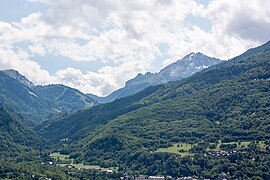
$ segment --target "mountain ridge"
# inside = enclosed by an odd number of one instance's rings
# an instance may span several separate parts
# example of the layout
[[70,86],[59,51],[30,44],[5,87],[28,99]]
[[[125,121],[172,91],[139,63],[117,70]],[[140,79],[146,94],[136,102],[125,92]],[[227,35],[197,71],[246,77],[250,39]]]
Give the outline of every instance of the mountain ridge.
[[[234,61],[234,58],[230,60],[213,66],[200,72],[195,73],[194,75],[181,80],[176,82],[170,82],[166,84],[159,86],[155,86],[147,88],[144,90],[139,92],[138,94],[143,95],[145,99],[144,102],[131,101],[127,99],[136,99],[136,94],[126,97],[122,99],[118,99],[114,102],[113,102],[95,107],[90,111],[86,110],[83,116],[83,117],[90,116],[91,118],[84,120],[88,120],[85,122],[91,123],[92,120],[98,121],[99,113],[93,116],[91,115],[91,111],[95,112],[101,111],[105,109],[110,109],[110,111],[121,111],[121,109],[117,110],[118,104],[125,102],[130,102],[130,104],[124,103],[127,109],[130,108],[134,110],[162,100],[178,96],[180,95],[174,90],[167,92],[169,90],[165,90],[167,86],[172,86],[176,89],[186,84],[187,84],[199,81],[203,83],[205,87],[210,84],[214,84],[220,81],[223,81],[228,79],[233,78],[239,73],[243,71],[235,68],[235,72],[229,72],[231,71],[225,72],[223,69],[224,67],[229,68],[233,64],[229,61]],[[66,125],[73,128],[77,128],[77,126],[72,124],[75,118],[77,123],[83,123],[83,121],[76,118],[76,112],[74,116],[67,121],[64,117],[62,120],[62,124],[59,120],[57,126],[53,125],[53,121],[50,125],[46,124],[45,126],[53,131],[57,132],[61,129],[65,129],[60,125],[68,124]],[[56,135],[52,135],[55,133],[47,133],[51,136],[64,138],[69,135],[61,132]],[[75,136],[79,134],[86,134],[87,130],[87,124],[84,124],[84,128],[80,129],[79,133],[74,133]],[[111,117],[111,113],[107,114],[107,110],[106,112],[100,112],[107,117]],[[190,89],[197,89],[196,85]],[[189,93],[188,88],[184,94]],[[153,97],[152,94],[156,93],[157,95]],[[107,123],[107,120],[111,120],[109,118],[103,123]],[[58,124],[61,128],[57,130]],[[224,75],[227,79],[222,79]],[[41,130],[46,133],[46,130]],[[249,53],[249,55],[255,55],[250,53]],[[201,76],[202,73],[205,76]],[[166,94],[166,96],[163,95]]]
[[211,66],[223,62],[219,59],[207,56],[202,53],[198,52],[197,53],[191,52],[193,53],[188,54],[181,59],[169,65],[162,69],[157,73],[148,72],[144,74],[139,73],[135,78],[131,79],[126,82],[124,87],[117,90],[105,97],[100,97],[90,94],[89,96],[95,99],[100,103],[104,103],[113,101],[113,100],[128,96],[140,91],[150,86],[167,83],[167,82],[180,80]]

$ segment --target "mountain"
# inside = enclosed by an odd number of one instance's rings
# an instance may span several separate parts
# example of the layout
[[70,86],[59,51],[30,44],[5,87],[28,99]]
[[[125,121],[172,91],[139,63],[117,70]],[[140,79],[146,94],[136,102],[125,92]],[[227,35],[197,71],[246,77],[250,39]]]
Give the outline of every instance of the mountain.
[[14,70],[5,70],[0,72],[0,102],[12,111],[14,111],[21,117],[25,124],[32,126],[45,120],[45,118],[57,112],[75,111],[80,109],[92,107],[96,102],[96,101],[77,90],[66,86],[58,85],[36,86],[26,78]]
[[101,126],[105,124],[112,119],[113,119],[130,111],[135,110],[145,105],[140,104],[136,104],[136,103],[150,94],[157,90],[159,86],[152,86],[154,87],[149,87],[143,91],[140,92],[133,96],[129,96],[124,98],[118,99],[110,103],[102,104],[95,106],[90,109],[83,109],[76,112],[71,113],[67,114],[63,113],[53,117],[50,120],[46,121],[35,127],[35,130],[39,132],[42,136],[53,141],[57,141],[67,138],[73,141],[81,139],[86,136],[90,134],[95,127]]
[[222,62],[221,60],[214,58],[209,57],[199,52],[197,53],[191,53],[187,55],[183,58],[169,65],[157,73],[153,73],[147,72],[144,76],[143,74],[139,74],[134,78],[126,82],[125,87],[119,89],[115,91],[111,94],[105,97],[98,97],[89,93],[89,97],[96,99],[99,103],[103,103],[110,102],[114,100],[134,94],[150,86],[167,83],[168,82],[180,80],[187,77],[191,76],[193,74],[218,63]]
[[[154,175],[161,174],[176,176],[188,176],[205,177],[211,179],[217,178],[219,174],[224,173],[228,174],[233,178],[248,179],[254,176],[269,180],[269,167],[263,165],[270,163],[269,149],[270,139],[269,129],[270,125],[270,111],[269,107],[270,89],[270,50],[266,49],[253,53],[247,52],[231,60],[204,70],[182,80],[148,88],[134,95],[119,99],[113,102],[97,106],[89,110],[80,111],[68,116],[46,122],[39,132],[45,137],[54,140],[59,140],[63,138],[69,138],[71,144],[65,148],[76,161],[107,167],[116,165],[120,171]],[[246,148],[236,149],[229,148],[230,155],[208,155],[208,152],[215,153],[221,149],[211,152],[210,147],[214,146],[214,150],[220,142],[219,147],[241,144],[241,142],[248,144]],[[162,152],[162,149],[174,146],[185,147],[174,153]]]
[[[234,73],[230,68],[234,66],[243,56],[248,57],[256,55],[256,53],[250,53],[250,49],[248,51],[228,61],[217,64],[209,68],[197,73],[190,77],[186,78],[181,81],[172,83],[168,83],[163,85],[149,87],[142,91],[134,95],[119,99],[112,102],[96,106],[89,110],[83,110],[75,113],[70,116],[61,116],[46,122],[37,128],[42,135],[47,138],[55,140],[64,138],[79,139],[83,138],[87,134],[97,127],[107,123],[107,122],[130,111],[133,111],[140,108],[149,106],[150,104],[159,102],[161,100],[165,100],[165,98],[171,98],[179,95],[177,93],[173,88],[177,88],[179,84],[191,84],[195,82],[200,81],[204,86],[213,84],[222,81],[227,80],[234,77]],[[172,86],[171,90],[164,90],[165,87],[170,86],[168,85]],[[235,71],[243,72],[246,69],[236,69]],[[150,98],[157,92],[155,91],[159,91],[155,97],[156,98]],[[268,47],[269,42],[262,46]],[[265,48],[263,49],[266,51],[269,49]],[[143,101],[141,100],[147,98],[147,100]],[[237,61],[233,63],[232,61]],[[261,49],[261,45],[259,48]],[[187,92],[183,93],[186,94]]]
[[21,115],[20,116],[23,120],[23,122],[30,126],[33,126],[34,122],[42,121],[42,119],[40,118],[47,116],[47,115],[52,113],[52,110],[48,108],[48,104],[35,94],[35,93],[32,89],[27,86],[25,86],[20,82],[6,74],[7,73],[0,72],[0,101],[2,105],[5,105],[8,109],[17,113]]
[[169,65],[163,69],[158,73],[157,72],[158,78],[162,80],[162,83],[167,83],[167,82],[179,80],[190,76],[195,73],[214,65],[219,63],[222,62],[221,60],[214,58],[209,57],[203,54],[198,52],[199,53],[191,53],[187,55],[181,60],[179,60],[174,63]]

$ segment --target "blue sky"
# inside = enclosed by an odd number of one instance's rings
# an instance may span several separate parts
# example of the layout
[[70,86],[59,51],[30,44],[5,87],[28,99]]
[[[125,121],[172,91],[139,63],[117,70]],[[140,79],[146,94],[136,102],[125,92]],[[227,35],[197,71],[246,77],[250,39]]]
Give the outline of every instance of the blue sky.
[[23,0],[2,0],[1,3],[0,9],[1,15],[0,13],[0,18],[2,21],[6,21],[10,22],[11,21],[21,21],[19,20],[23,17],[25,17],[34,12],[38,12],[36,11],[42,12],[46,12],[47,8],[47,6],[41,3],[33,3]]
[[269,40],[270,20],[269,1],[259,0],[236,1],[232,0],[160,0],[138,1],[110,0],[90,1],[54,0],[1,0],[0,5],[0,69],[16,69],[36,84],[42,84],[61,83],[78,89],[85,92],[104,96],[119,88],[124,86],[125,82],[139,73],[156,72],[191,52],[201,52],[209,56],[224,59],[229,59],[252,47],[259,45]]
[[[81,62],[79,63],[69,58],[57,55],[57,56],[51,54],[44,56],[35,55],[33,58],[41,67],[45,69],[51,74],[57,73],[57,70],[66,68],[71,67],[79,69],[84,73],[90,71],[97,72],[104,64],[98,61],[94,62]],[[11,22],[20,21],[22,17],[25,17],[32,13],[39,12],[46,13],[48,10],[48,6],[40,2],[31,2],[24,0],[4,0],[0,8],[1,13],[0,18],[1,21]],[[206,18],[190,15],[189,14],[186,18],[187,23],[191,25],[196,25],[207,31],[211,30],[211,23]],[[156,61],[152,66],[152,71],[159,71],[161,68],[160,64],[162,64],[163,60],[167,58],[165,48],[161,44],[160,49],[163,54],[161,56],[157,57]],[[15,46],[23,49],[27,48],[27,42],[23,42]],[[206,6],[207,6],[210,0],[199,0],[198,2]],[[11,10],[16,6],[16,10]],[[106,66],[109,62],[105,64]]]
[[[42,3],[38,2],[32,3],[34,2],[30,2],[23,0],[3,0],[1,3],[0,10],[1,14],[0,15],[0,19],[1,21],[12,22],[20,21],[22,17],[25,17],[32,13],[39,12],[46,13],[47,9],[48,11],[48,6]],[[50,55],[51,54],[44,56],[35,55],[33,58],[41,67],[47,70],[50,74],[54,74],[57,70],[62,69],[69,67],[79,68],[82,72],[86,72],[90,70],[95,71],[102,67],[102,64],[98,62],[96,63],[87,62],[83,62],[79,63],[71,60],[70,58],[60,56]],[[25,48],[27,48],[27,42],[23,42],[19,44],[16,44],[16,47]],[[16,9],[13,8],[16,7]]]

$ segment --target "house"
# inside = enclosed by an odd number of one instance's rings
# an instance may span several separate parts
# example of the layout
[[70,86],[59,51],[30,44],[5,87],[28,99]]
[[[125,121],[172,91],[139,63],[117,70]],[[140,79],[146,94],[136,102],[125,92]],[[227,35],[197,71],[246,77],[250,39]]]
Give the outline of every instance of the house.
[[70,168],[75,168],[75,166],[71,165],[66,165],[66,167],[72,169]]
[[163,176],[149,176],[148,179],[151,180],[165,180],[165,177]]
[[178,180],[193,180],[193,178],[191,177],[182,177],[180,178],[176,179]]
[[228,177],[229,176],[225,173],[223,172],[218,176],[217,180],[226,180]]
[[113,174],[113,171],[111,170],[101,170],[101,173],[108,174]]

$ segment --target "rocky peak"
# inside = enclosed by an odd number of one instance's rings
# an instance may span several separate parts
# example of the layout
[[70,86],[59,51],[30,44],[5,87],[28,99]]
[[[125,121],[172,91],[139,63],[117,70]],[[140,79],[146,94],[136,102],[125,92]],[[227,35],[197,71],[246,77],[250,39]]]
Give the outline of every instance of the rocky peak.
[[12,69],[10,69],[1,71],[2,72],[9,76],[10,77],[18,81],[25,86],[31,88],[35,87],[35,85],[24,76],[22,75],[17,71]]

